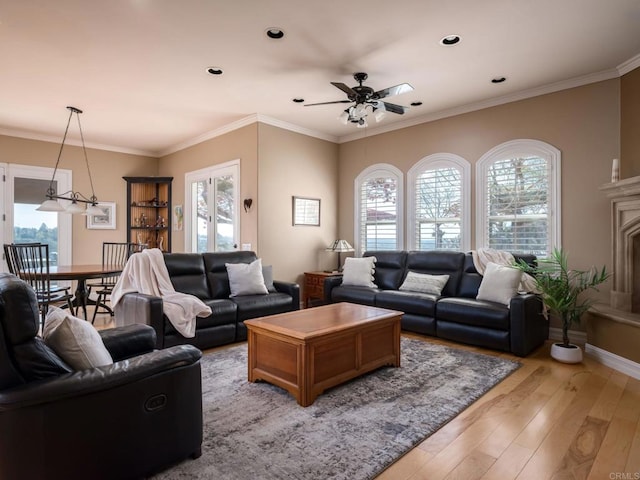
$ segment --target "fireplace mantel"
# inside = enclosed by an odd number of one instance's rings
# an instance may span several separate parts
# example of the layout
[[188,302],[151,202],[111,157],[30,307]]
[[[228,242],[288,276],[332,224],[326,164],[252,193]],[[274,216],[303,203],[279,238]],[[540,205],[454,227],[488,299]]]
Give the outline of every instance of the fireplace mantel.
[[603,185],[599,188],[611,201],[612,223],[611,221],[612,245],[613,286],[611,293],[611,307],[622,312],[640,313],[640,176],[634,177]]

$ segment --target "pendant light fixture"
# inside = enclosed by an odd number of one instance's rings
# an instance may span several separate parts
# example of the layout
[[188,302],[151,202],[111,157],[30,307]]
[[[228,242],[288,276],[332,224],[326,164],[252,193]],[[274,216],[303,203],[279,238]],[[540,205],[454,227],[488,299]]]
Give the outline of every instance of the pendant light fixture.
[[[97,206],[98,200],[95,195],[93,185],[88,159],[81,127],[79,114],[84,113],[80,109],[70,106],[65,107],[70,111],[68,120],[50,183],[46,193],[47,199],[36,209],[39,211],[62,212],[76,214],[103,215],[102,210]],[[75,114],[77,118],[83,153],[91,187],[91,196],[87,197],[76,191],[70,190],[61,194],[57,194],[56,189],[54,185],[55,177],[62,154],[67,135],[72,117]],[[72,202],[66,208],[59,203],[58,200],[64,200]],[[87,205],[86,210],[83,204]]]

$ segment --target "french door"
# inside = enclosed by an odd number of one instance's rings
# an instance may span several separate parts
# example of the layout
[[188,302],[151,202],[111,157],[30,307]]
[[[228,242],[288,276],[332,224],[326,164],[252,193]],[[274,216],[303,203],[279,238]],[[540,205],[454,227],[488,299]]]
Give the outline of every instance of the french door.
[[185,174],[185,249],[189,252],[200,253],[208,251],[213,252],[232,251],[238,249],[239,235],[239,185],[240,177],[238,160]]

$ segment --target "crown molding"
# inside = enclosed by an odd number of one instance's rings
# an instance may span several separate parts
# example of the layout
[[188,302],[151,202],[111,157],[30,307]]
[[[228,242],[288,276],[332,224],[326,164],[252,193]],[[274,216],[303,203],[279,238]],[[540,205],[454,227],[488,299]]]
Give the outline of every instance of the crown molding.
[[279,120],[275,118],[260,114],[257,114],[258,121],[273,126],[308,136],[335,143],[338,143],[339,137],[303,127],[287,122]]
[[438,120],[522,100],[602,81],[620,77],[618,69],[615,68],[599,72],[517,92],[510,94],[464,105],[388,125],[370,129],[360,129],[365,131],[343,136],[338,139],[338,143],[344,143],[359,139]]
[[624,62],[617,67],[617,69],[620,75],[621,76],[639,67],[640,67],[640,54],[639,54]]
[[[62,140],[61,137],[56,137],[48,135],[27,131],[0,128],[0,135],[14,137],[60,144]],[[116,146],[87,142],[85,142],[85,147],[88,148],[142,156],[147,156],[156,158],[156,153],[151,151],[140,150]],[[65,141],[65,145],[82,146],[82,141],[73,139],[67,137]]]

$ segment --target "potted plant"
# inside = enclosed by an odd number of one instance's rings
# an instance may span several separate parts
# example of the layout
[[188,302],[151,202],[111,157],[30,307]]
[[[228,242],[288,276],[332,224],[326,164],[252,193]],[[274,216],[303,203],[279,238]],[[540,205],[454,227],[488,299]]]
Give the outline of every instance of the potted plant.
[[579,346],[570,343],[568,333],[569,327],[573,324],[579,324],[581,317],[594,303],[593,299],[582,297],[583,293],[588,290],[597,290],[597,286],[606,281],[609,276],[604,265],[601,269],[594,267],[588,270],[575,270],[569,269],[567,255],[563,249],[555,248],[550,257],[538,260],[538,266],[532,266],[521,260],[516,267],[533,277],[538,292],[541,296],[545,306],[545,316],[548,311],[555,314],[562,320],[562,342],[553,344],[551,350],[551,357],[564,363],[579,363],[582,359],[582,351]]

